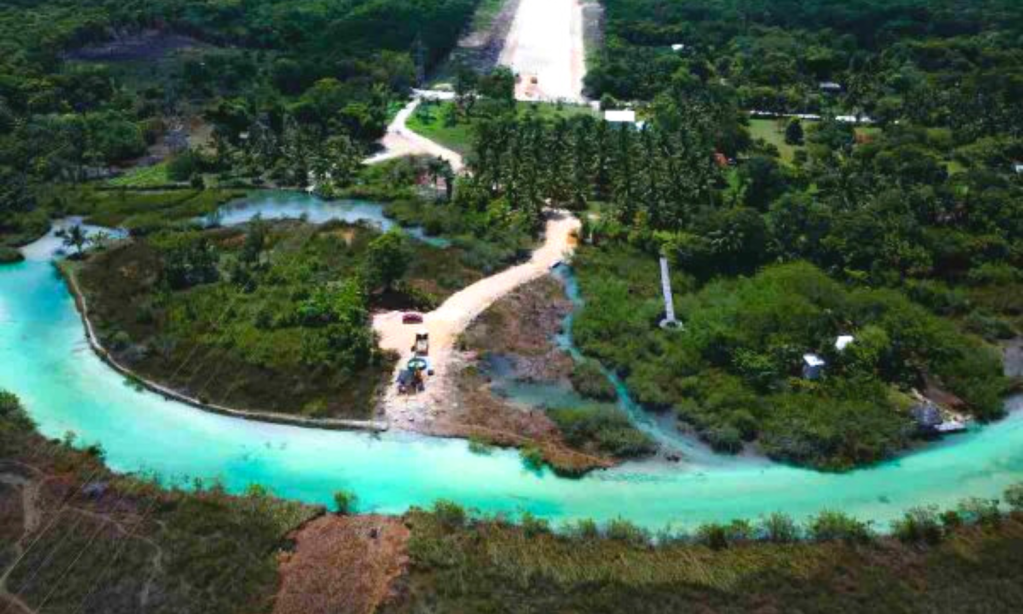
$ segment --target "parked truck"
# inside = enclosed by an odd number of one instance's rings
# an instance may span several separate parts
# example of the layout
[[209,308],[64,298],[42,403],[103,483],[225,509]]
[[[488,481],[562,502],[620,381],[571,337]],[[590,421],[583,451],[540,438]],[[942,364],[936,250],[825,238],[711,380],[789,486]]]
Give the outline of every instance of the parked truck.
[[415,341],[411,349],[415,356],[427,356],[429,353],[429,338],[427,330],[421,330],[416,333]]

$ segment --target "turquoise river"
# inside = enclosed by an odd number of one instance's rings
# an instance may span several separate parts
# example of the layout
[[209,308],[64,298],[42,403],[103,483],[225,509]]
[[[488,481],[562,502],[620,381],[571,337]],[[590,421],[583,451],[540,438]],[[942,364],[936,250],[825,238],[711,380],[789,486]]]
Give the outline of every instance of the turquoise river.
[[111,468],[127,472],[148,472],[169,483],[192,478],[216,479],[233,491],[259,483],[280,496],[327,504],[340,487],[357,492],[363,510],[395,514],[445,497],[484,512],[531,512],[558,522],[581,518],[601,520],[623,517],[652,529],[691,527],[703,522],[755,517],[778,510],[801,518],[823,509],[838,509],[875,522],[881,528],[908,507],[926,504],[950,506],[967,496],[996,496],[1009,484],[1023,479],[1023,401],[1014,398],[1007,419],[871,468],[843,474],[818,473],[753,458],[698,455],[678,464],[655,462],[632,463],[574,481],[526,469],[514,451],[473,454],[465,441],[428,438],[394,431],[381,435],[308,429],[244,421],[204,412],[133,388],[91,352],[71,296],[47,257],[38,256],[22,263],[0,267],[0,387],[18,393],[45,436],[60,437],[72,430],[81,444],[101,443]]

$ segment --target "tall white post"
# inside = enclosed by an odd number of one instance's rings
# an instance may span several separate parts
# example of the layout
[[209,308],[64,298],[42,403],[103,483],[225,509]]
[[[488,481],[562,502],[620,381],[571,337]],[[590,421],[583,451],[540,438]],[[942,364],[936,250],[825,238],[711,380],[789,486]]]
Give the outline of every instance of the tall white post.
[[660,259],[660,264],[662,291],[665,304],[665,317],[660,323],[661,329],[678,328],[682,328],[682,324],[676,320],[675,315],[669,270],[667,258],[662,256]]

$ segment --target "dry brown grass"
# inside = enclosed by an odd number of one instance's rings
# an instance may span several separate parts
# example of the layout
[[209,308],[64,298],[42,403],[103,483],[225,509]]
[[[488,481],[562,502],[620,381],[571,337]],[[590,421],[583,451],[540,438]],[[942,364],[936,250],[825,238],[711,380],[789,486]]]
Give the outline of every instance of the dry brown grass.
[[275,603],[274,614],[370,614],[391,596],[392,582],[405,572],[408,560],[406,549],[409,532],[400,518],[374,515],[360,516],[343,516],[329,515],[315,519],[293,534],[296,545],[294,552],[283,554],[280,561],[281,588]]

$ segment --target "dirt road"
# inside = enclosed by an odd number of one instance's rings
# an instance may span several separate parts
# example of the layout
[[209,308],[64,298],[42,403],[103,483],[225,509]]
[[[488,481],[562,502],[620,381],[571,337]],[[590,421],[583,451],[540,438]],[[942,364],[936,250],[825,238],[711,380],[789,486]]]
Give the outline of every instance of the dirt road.
[[421,97],[417,94],[396,116],[389,125],[381,143],[385,150],[363,161],[367,164],[373,164],[400,157],[412,155],[428,155],[442,158],[450,163],[456,173],[460,172],[464,166],[462,156],[456,152],[442,146],[414,132],[406,126],[406,122],[419,104]]
[[583,10],[580,0],[521,0],[499,60],[500,64],[510,67],[519,77],[515,96],[520,100],[547,100],[583,101],[583,80],[585,69]]
[[430,362],[435,374],[428,378],[426,392],[408,396],[398,395],[396,385],[389,385],[383,401],[383,410],[391,427],[412,430],[425,430],[428,424],[444,415],[451,391],[450,370],[454,344],[460,335],[475,318],[497,300],[521,285],[536,279],[547,273],[552,265],[569,255],[574,247],[575,233],[580,225],[578,219],[565,211],[553,211],[547,221],[544,244],[535,251],[529,261],[472,284],[450,297],[438,308],[425,316],[423,325],[403,325],[400,311],[376,315],[372,324],[379,335],[381,348],[398,352],[401,357],[394,378],[411,356],[411,348],[417,330],[426,329],[430,337]]

